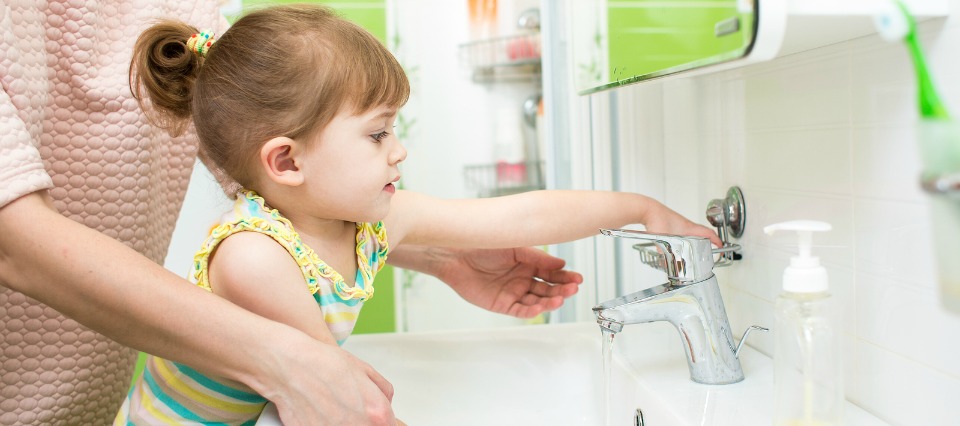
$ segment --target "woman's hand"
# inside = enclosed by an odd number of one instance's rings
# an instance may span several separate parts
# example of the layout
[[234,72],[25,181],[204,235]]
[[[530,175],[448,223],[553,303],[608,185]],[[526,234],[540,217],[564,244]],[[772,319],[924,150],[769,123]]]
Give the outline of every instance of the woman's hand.
[[411,246],[407,245],[390,254],[389,262],[397,266],[415,270],[433,275],[442,280],[468,302],[490,311],[522,318],[532,318],[543,312],[554,310],[561,306],[565,300],[577,292],[583,277],[578,273],[561,269],[566,265],[564,260],[550,255],[542,250],[531,247],[503,249],[460,249]]
[[390,406],[393,395],[393,386],[368,364],[340,348],[308,338],[305,347],[290,347],[285,350],[273,350],[270,367],[275,373],[276,384],[265,384],[268,390],[257,390],[276,405],[282,422],[285,426],[339,425],[344,424],[357,425],[393,426],[398,424]]

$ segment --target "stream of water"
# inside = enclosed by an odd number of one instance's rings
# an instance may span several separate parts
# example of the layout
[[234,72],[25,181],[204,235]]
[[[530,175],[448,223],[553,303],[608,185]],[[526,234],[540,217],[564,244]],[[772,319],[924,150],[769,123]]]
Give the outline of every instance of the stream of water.
[[611,385],[612,379],[611,375],[612,367],[612,347],[615,333],[602,327],[601,326],[602,338],[602,366],[603,370],[602,383],[602,416],[604,425],[611,426],[611,413],[612,409],[611,404]]

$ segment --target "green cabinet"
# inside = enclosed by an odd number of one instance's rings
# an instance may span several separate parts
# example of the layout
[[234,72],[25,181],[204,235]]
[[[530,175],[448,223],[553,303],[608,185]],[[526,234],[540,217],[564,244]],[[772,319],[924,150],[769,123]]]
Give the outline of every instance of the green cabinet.
[[590,0],[572,2],[569,12],[577,91],[584,94],[703,66],[740,58],[749,52],[755,37],[755,0],[636,0],[630,1]]

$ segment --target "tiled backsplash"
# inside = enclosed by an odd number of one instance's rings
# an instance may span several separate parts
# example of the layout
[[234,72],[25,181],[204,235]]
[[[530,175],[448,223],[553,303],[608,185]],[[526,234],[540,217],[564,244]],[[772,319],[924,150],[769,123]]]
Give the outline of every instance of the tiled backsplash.
[[[735,334],[752,324],[772,326],[774,300],[780,289],[781,274],[795,248],[791,234],[772,239],[761,232],[764,225],[790,219],[814,219],[833,223],[833,232],[815,235],[815,249],[829,270],[831,287],[843,308],[846,390],[848,399],[894,425],[943,425],[960,423],[960,314],[947,312],[940,306],[934,266],[927,197],[918,189],[919,159],[914,130],[917,120],[914,74],[904,46],[872,36],[781,58],[772,62],[715,74],[623,87],[612,98],[619,107],[619,189],[650,192],[649,171],[662,170],[662,182],[655,182],[653,194],[684,215],[704,223],[706,201],[723,196],[730,185],[740,185],[747,201],[747,229],[742,240],[744,260],[734,267],[717,271]],[[960,115],[960,0],[952,0],[953,18],[921,24],[921,37],[942,95],[956,117]],[[767,354],[773,352],[772,336],[753,334],[750,344]]]

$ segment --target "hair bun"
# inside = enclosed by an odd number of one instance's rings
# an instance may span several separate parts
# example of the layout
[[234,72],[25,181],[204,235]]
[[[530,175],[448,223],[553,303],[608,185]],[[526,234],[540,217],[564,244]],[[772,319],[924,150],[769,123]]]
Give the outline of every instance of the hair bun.
[[[192,110],[193,89],[205,54],[212,42],[212,32],[200,32],[195,28],[181,22],[171,21],[161,21],[142,33],[136,42],[130,72],[130,80],[131,90],[150,120],[156,125],[175,135],[181,134],[189,124]],[[201,44],[196,48],[187,47],[192,35],[198,36],[194,44]],[[205,38],[198,37],[200,34],[210,34]],[[149,106],[143,102],[149,98]],[[201,53],[195,52],[198,47]]]

